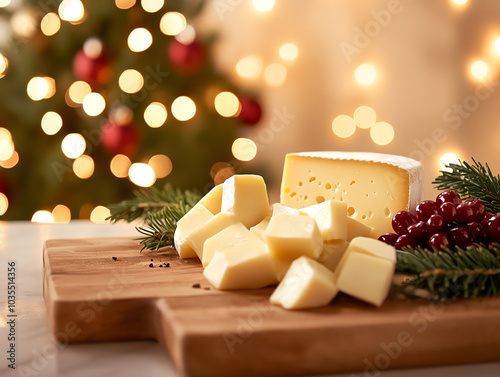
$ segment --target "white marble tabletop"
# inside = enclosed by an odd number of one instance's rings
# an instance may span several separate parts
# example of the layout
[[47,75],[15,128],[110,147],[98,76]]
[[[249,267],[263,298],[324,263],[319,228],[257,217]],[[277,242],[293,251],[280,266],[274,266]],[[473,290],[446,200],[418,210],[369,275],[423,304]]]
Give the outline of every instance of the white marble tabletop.
[[[62,346],[51,339],[47,325],[45,308],[42,292],[42,246],[45,240],[57,238],[84,238],[95,237],[136,236],[136,232],[131,225],[123,224],[112,225],[108,224],[97,225],[84,221],[74,221],[69,224],[34,224],[27,222],[0,222],[0,301],[1,305],[0,331],[0,376],[73,377],[101,377],[113,375],[124,377],[146,376],[151,377],[179,377],[169,357],[161,346],[153,342],[131,342],[109,343]],[[388,371],[365,374],[369,377],[408,377],[467,376],[498,377],[500,373],[500,363],[470,365]],[[17,288],[16,309],[18,314],[16,332],[16,370],[8,368],[9,335],[7,295],[7,263],[10,259],[17,262]],[[364,376],[363,372],[352,374],[342,377]]]

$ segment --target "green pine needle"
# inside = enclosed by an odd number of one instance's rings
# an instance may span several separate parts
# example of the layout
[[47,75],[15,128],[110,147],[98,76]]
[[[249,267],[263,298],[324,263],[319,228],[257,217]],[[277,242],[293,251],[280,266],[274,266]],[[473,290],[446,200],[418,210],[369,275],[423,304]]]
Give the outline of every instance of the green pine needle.
[[397,251],[397,261],[396,272],[409,275],[413,277],[402,284],[402,293],[410,293],[415,289],[425,289],[431,293],[430,299],[442,301],[452,300],[461,297],[468,298],[482,296],[494,296],[500,294],[500,244],[489,246],[482,245],[469,247],[465,250],[458,248],[453,251],[448,249],[444,252],[438,251],[433,251],[420,247],[413,249],[408,248]]
[[459,164],[452,163],[445,166],[453,171],[441,171],[441,175],[437,177],[433,183],[438,190],[454,190],[464,199],[470,198],[479,199],[483,201],[488,211],[494,213],[500,213],[500,176],[493,174],[487,164],[483,165],[472,158],[473,165],[461,160]]
[[197,193],[187,190],[174,189],[171,185],[167,184],[162,189],[154,188],[147,190],[140,190],[134,191],[134,198],[109,206],[111,214],[109,219],[113,223],[120,221],[130,222],[140,218],[144,221],[144,225],[136,228],[144,237],[137,238],[142,245],[142,249],[157,250],[163,247],[173,246],[173,236],[177,225],[177,221],[185,215],[201,198]]

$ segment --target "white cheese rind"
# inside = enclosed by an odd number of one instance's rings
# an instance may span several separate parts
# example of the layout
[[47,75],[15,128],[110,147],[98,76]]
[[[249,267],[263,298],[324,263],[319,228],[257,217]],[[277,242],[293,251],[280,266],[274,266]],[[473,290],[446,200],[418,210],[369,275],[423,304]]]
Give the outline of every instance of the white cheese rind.
[[338,294],[338,289],[335,283],[336,278],[335,274],[319,263],[307,257],[300,257],[293,262],[285,276],[273,293],[270,298],[271,303],[282,306],[287,309],[302,309],[319,307],[327,305]]
[[195,231],[213,218],[214,216],[211,212],[202,205],[198,203],[177,222],[177,226],[174,235],[174,245],[177,252],[181,258],[193,258],[198,256],[186,239],[191,233]]
[[391,220],[394,213],[400,210],[414,210],[417,204],[422,200],[423,189],[423,169],[420,162],[406,157],[373,153],[333,152],[311,152],[290,154],[286,156],[281,189],[281,203],[294,208],[300,208],[312,205],[325,200],[332,199],[343,201],[347,203],[350,216],[374,228],[374,238],[384,233],[392,231]]

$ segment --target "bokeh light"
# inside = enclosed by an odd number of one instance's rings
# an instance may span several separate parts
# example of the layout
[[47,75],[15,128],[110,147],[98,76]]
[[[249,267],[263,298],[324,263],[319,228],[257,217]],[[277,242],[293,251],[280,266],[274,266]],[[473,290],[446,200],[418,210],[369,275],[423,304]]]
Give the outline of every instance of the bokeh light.
[[282,84],[285,80],[287,75],[287,71],[285,66],[280,63],[272,63],[265,68],[264,75],[265,81],[271,86],[278,86]]
[[69,223],[71,220],[71,213],[70,209],[66,206],[61,204],[57,204],[52,211],[52,217],[54,222],[57,223]]
[[215,109],[221,116],[226,117],[230,117],[234,116],[238,114],[240,110],[240,103],[236,95],[231,92],[226,91],[218,94],[214,101]]
[[237,159],[241,161],[249,161],[255,158],[257,151],[257,145],[251,140],[247,138],[237,138],[233,143],[231,148],[233,156]]
[[120,154],[116,154],[112,159],[110,165],[110,169],[113,175],[119,178],[124,178],[128,177],[128,173],[132,163],[130,159],[126,155]]
[[55,84],[55,80],[49,77],[34,77],[28,82],[27,89],[27,93],[30,98],[34,101],[38,101],[52,97],[56,91]]
[[128,39],[128,45],[131,51],[136,52],[141,52],[146,50],[152,45],[153,39],[152,35],[147,29],[143,28],[136,28],[129,34]]
[[45,113],[41,120],[41,127],[45,134],[50,135],[54,135],[62,128],[63,124],[63,119],[57,112],[51,111]]
[[439,162],[440,168],[440,170],[450,172],[452,172],[452,169],[447,167],[447,165],[452,164],[460,164],[460,160],[458,156],[453,153],[449,152],[442,155]]
[[161,103],[157,102],[153,102],[145,109],[144,114],[144,119],[148,126],[152,128],[158,128],[162,126],[166,122],[167,118],[167,111],[165,106]]
[[56,13],[51,12],[49,13],[48,13],[42,18],[40,26],[42,33],[47,36],[52,36],[56,34],[60,29],[61,25],[61,21],[59,17]]
[[144,84],[144,78],[142,74],[136,70],[132,69],[128,69],[121,74],[119,78],[119,85],[122,90],[127,93],[136,93],[141,90]]
[[196,113],[196,106],[193,100],[186,96],[180,96],[174,100],[171,106],[171,111],[173,116],[178,120],[182,121],[186,121],[194,117]]
[[332,122],[332,129],[335,135],[341,138],[347,138],[351,136],[355,133],[356,129],[356,124],[354,121],[354,119],[347,115],[338,115]]
[[171,172],[173,168],[172,162],[169,157],[165,155],[160,154],[154,156],[149,159],[148,165],[152,167],[157,178],[164,178],[168,176]]
[[103,206],[96,206],[92,211],[90,215],[90,220],[94,223],[98,224],[107,223],[108,221],[109,220],[105,220],[110,216],[110,211],[107,207]]
[[7,197],[4,193],[0,192],[0,216],[4,215],[7,211],[9,207],[9,202]]
[[19,36],[25,39],[29,39],[35,36],[37,32],[37,15],[33,9],[27,8],[22,8],[14,13],[11,17],[10,21],[11,27],[13,32]]
[[91,177],[94,173],[95,165],[94,161],[89,155],[83,155],[74,160],[73,165],[73,171],[75,175],[79,178],[83,179],[87,179]]
[[248,78],[257,78],[260,74],[262,70],[263,65],[261,59],[256,56],[248,56],[239,60],[236,66],[236,71],[241,77]]
[[361,64],[355,71],[355,78],[358,83],[362,85],[368,85],[372,84],[375,80],[377,74],[376,69],[373,65],[369,64]]
[[155,183],[156,179],[155,173],[152,167],[147,164],[143,163],[135,163],[131,165],[128,173],[129,179],[136,185],[142,187],[150,187]]
[[298,56],[298,48],[295,44],[291,43],[287,43],[283,45],[282,45],[279,50],[279,54],[281,58],[288,61],[292,61],[296,59]]
[[72,22],[77,22],[83,19],[85,12],[84,6],[81,0],[63,0],[60,4],[58,9],[58,13],[60,18],[65,21]]
[[76,81],[70,86],[68,90],[69,96],[72,101],[77,104],[82,104],[85,97],[86,96],[91,93],[92,90],[90,86],[87,82],[83,81]]
[[136,3],[136,0],[115,0],[115,5],[120,9],[129,9],[133,7]]
[[164,0],[141,0],[141,5],[144,10],[149,13],[154,13],[160,10],[164,5]]
[[90,38],[85,41],[83,47],[83,51],[86,56],[92,59],[95,59],[99,57],[102,53],[103,49],[103,45],[102,41],[98,38],[93,37],[95,38]]
[[90,116],[97,116],[103,112],[106,106],[106,103],[104,97],[98,93],[93,92],[88,94],[84,97],[82,104],[83,109],[86,114]]
[[479,80],[483,79],[487,76],[488,72],[488,68],[487,64],[483,61],[478,60],[472,63],[470,69],[472,76]]
[[4,77],[6,74],[8,67],[8,63],[9,65],[8,59],[0,53],[0,79]]
[[253,0],[253,5],[255,9],[261,12],[267,12],[271,10],[274,6],[274,0]]
[[386,145],[390,143],[394,139],[395,133],[393,127],[389,123],[385,122],[378,122],[370,128],[370,136],[375,143],[379,145]]
[[84,152],[86,148],[86,144],[85,140],[81,134],[75,133],[70,133],[62,140],[61,147],[62,151],[66,157],[73,159],[80,157]]
[[15,167],[19,161],[19,155],[15,150],[12,155],[9,159],[5,160],[4,161],[0,160],[0,166],[3,168],[9,169]]
[[12,142],[13,141],[2,139],[4,140],[0,140],[0,161],[6,161],[13,157],[14,151],[14,146]]
[[196,32],[193,26],[192,26],[188,24],[179,34],[175,35],[175,39],[179,42],[183,44],[188,45],[192,43],[196,38]]
[[31,219],[31,222],[38,223],[54,223],[54,220],[52,216],[51,212],[50,212],[46,210],[39,210],[34,213]]
[[160,21],[160,29],[163,34],[173,36],[177,35],[184,31],[187,25],[186,17],[182,14],[177,12],[166,12],[162,17]]
[[451,0],[452,2],[453,3],[457,5],[462,5],[466,4],[468,0]]
[[376,121],[376,113],[374,109],[369,106],[359,106],[354,112],[353,118],[355,122],[358,127],[364,129],[368,129],[374,125]]
[[495,44],[495,49],[497,53],[500,53],[500,37],[496,39]]
[[9,6],[11,4],[11,0],[0,0],[0,8],[3,8]]

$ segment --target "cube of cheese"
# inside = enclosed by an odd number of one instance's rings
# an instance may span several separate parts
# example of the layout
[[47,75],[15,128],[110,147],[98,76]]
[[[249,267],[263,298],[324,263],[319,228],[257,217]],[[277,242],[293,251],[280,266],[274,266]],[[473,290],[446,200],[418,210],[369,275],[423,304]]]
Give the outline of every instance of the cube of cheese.
[[237,245],[246,241],[250,238],[251,232],[240,222],[233,224],[206,240],[203,247],[203,251],[201,260],[204,268],[209,264],[216,252],[224,249],[230,247]]
[[211,219],[190,234],[186,239],[189,244],[195,252],[199,259],[202,260],[203,258],[203,248],[205,241],[231,225],[236,224],[238,221],[234,215],[220,212]]
[[226,248],[221,251],[217,251],[203,273],[212,285],[221,290],[242,289],[256,289],[277,283],[276,273],[273,260],[266,248],[265,243],[255,236],[251,235],[249,239],[231,247]]
[[222,195],[223,189],[223,185],[219,184],[210,190],[198,203],[202,205],[215,215],[221,212]]
[[283,214],[295,215],[299,215],[300,214],[299,210],[286,206],[283,205],[279,203],[275,203],[272,207],[271,214],[272,212],[272,216]]
[[260,222],[260,223],[250,228],[250,232],[251,232],[258,237],[263,241],[264,241],[264,233],[266,230],[268,226],[270,221],[270,217],[269,216],[265,218]]
[[319,307],[327,305],[337,295],[338,291],[335,281],[335,274],[319,263],[307,257],[300,257],[293,262],[285,276],[271,296],[269,301],[274,304],[280,305],[287,309],[302,309]]
[[311,216],[316,220],[324,241],[347,239],[347,207],[346,203],[334,200],[328,200],[328,201],[309,207],[301,209],[300,212]]
[[211,212],[202,205],[198,203],[178,221],[174,235],[174,245],[176,250],[181,258],[193,258],[198,256],[186,239],[189,235],[213,218],[214,216]]
[[351,241],[353,239],[357,237],[369,237],[373,236],[373,228],[365,224],[350,217],[348,217],[347,220],[347,241]]
[[381,258],[368,254],[355,251],[349,253],[338,275],[337,284],[339,290],[344,293],[379,307],[386,298],[389,292],[392,282],[395,270],[395,263],[389,259]]
[[291,261],[301,256],[308,256],[314,259],[318,258],[323,248],[323,241],[318,227],[315,220],[307,216],[285,215],[278,215],[272,217],[264,235],[267,246],[271,254],[278,259]]
[[262,177],[257,175],[234,175],[226,180],[223,184],[223,189],[221,211],[230,214],[232,214],[248,228],[254,226],[260,222],[270,214],[266,185]]
[[331,199],[347,202],[349,216],[373,228],[375,238],[386,232],[392,232],[391,220],[394,214],[400,210],[413,211],[418,203],[422,200],[423,190],[423,170],[421,162],[405,157],[373,153],[333,152],[310,152],[290,154],[286,155],[281,190],[281,204],[295,208],[302,208]]
[[322,253],[318,259],[319,262],[332,271],[335,271],[349,243],[344,240],[336,240],[334,241],[324,242]]

